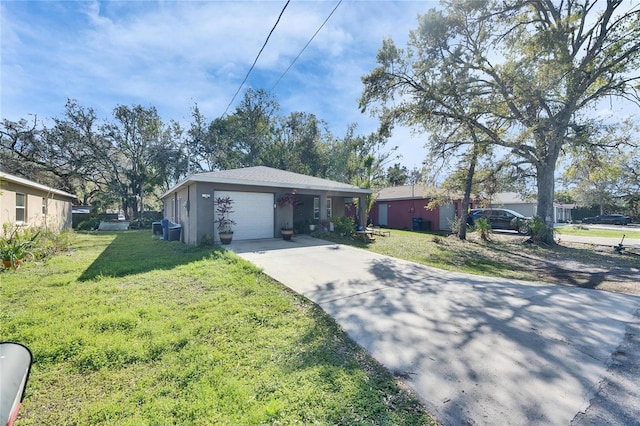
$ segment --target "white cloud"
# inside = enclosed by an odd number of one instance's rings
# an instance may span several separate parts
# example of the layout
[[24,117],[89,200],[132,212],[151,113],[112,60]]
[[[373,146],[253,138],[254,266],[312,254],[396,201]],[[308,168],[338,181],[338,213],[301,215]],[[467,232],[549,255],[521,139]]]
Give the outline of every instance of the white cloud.
[[[77,99],[81,105],[94,108],[100,117],[108,117],[115,106],[137,104],[156,106],[164,120],[175,119],[187,124],[194,101],[210,120],[221,115],[247,72],[284,5],[284,1],[215,1],[39,2],[2,2],[2,116],[13,120],[35,112],[41,117],[61,116],[67,98]],[[373,132],[377,125],[375,120],[360,114],[357,102],[362,90],[361,77],[373,69],[377,51],[383,39],[390,36],[401,46],[405,43],[409,30],[416,26],[416,14],[436,5],[435,2],[344,1],[274,91],[285,114],[291,111],[309,112],[327,121],[335,135],[343,135],[348,123],[357,122],[361,133]],[[245,86],[269,90],[312,36],[336,5],[335,1],[294,1],[289,5]]]

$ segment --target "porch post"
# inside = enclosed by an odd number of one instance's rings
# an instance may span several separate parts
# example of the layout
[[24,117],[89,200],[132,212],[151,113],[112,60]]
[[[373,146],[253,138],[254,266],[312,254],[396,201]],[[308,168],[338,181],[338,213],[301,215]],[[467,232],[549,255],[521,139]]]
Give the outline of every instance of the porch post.
[[365,217],[366,213],[366,199],[367,201],[366,195],[360,195],[358,198],[359,202],[358,203],[358,221],[357,225],[360,226],[364,226],[366,219]]
[[326,201],[327,197],[325,193],[321,193],[319,197],[320,203],[320,221],[326,221],[328,220],[326,206]]

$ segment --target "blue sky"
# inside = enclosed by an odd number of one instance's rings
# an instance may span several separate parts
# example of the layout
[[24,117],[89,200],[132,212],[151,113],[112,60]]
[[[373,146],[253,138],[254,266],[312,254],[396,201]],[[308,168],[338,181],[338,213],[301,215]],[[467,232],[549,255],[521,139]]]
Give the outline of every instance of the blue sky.
[[[82,106],[94,108],[100,118],[109,118],[116,105],[155,106],[164,120],[174,119],[188,126],[191,108],[197,102],[202,113],[210,120],[222,115],[245,76],[287,1],[155,1],[147,0],[104,2],[92,1],[4,1],[0,3],[1,52],[1,117],[14,120],[36,114],[41,119],[62,116],[67,98],[76,99]],[[359,112],[357,102],[363,87],[360,78],[375,67],[376,54],[384,38],[390,37],[400,46],[405,46],[409,31],[417,27],[416,15],[438,5],[436,1],[366,1],[344,0],[328,22],[272,92],[279,101],[283,115],[293,111],[309,112],[327,121],[334,136],[343,136],[350,123],[358,123],[358,133],[366,134],[376,129],[378,121]],[[326,18],[338,2],[292,0],[244,87],[230,108],[231,112],[247,88],[271,90],[278,79]],[[400,146],[401,163],[410,169],[419,166],[425,155],[422,138],[413,138],[407,129],[399,129],[388,144]]]

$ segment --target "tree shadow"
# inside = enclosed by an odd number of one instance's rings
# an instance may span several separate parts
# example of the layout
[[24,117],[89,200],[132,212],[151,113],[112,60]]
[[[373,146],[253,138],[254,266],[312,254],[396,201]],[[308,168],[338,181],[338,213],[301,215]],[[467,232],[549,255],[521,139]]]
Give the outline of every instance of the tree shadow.
[[348,334],[379,361],[410,385],[421,397],[430,411],[446,424],[492,424],[500,420],[518,423],[567,424],[586,404],[606,370],[612,354],[624,339],[625,326],[639,318],[633,316],[640,305],[638,297],[544,284],[466,275],[393,260],[377,259],[367,265],[368,276],[343,282],[328,283],[305,295],[315,301],[345,329]]

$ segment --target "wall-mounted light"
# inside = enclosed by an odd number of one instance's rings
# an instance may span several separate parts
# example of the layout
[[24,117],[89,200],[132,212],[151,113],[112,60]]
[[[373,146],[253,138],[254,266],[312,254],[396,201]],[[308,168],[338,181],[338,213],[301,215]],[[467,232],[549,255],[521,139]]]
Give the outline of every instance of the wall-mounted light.
[[212,196],[211,195],[207,193],[203,193],[201,196],[203,197],[201,198],[208,199]]

